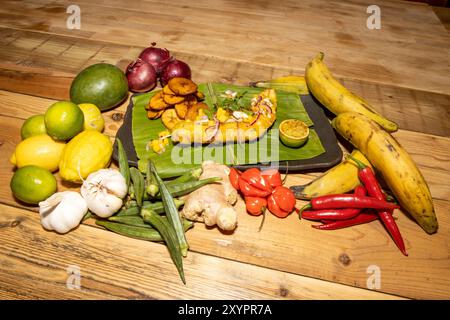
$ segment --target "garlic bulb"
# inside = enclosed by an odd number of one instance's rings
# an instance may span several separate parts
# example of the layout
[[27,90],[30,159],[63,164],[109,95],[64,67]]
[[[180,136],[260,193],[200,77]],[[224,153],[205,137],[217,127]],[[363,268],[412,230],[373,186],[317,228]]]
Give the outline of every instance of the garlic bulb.
[[128,191],[127,185],[125,179],[120,172],[114,169],[101,169],[93,173],[91,173],[83,183],[80,190],[81,194],[85,200],[90,211],[100,217],[105,218],[112,216],[115,213],[122,207],[123,203],[122,199],[127,195]]
[[72,191],[66,191],[54,194],[44,201],[39,203],[39,211],[41,219],[41,223],[44,228],[48,230],[53,230],[59,233],[66,233],[79,225],[82,219],[88,210],[86,202],[79,193]]

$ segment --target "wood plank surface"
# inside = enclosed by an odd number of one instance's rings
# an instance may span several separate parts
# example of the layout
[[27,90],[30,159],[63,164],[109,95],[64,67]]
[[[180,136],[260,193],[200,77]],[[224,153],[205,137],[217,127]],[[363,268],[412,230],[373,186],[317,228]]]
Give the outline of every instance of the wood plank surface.
[[[164,245],[122,237],[101,229],[83,226],[64,236],[42,230],[38,215],[8,206],[0,205],[0,287],[0,299],[7,299],[119,299],[317,299],[345,299],[352,295],[359,299],[397,299],[401,298],[372,291],[331,283],[297,275],[191,252],[184,261],[187,284],[183,286]],[[66,285],[69,276],[67,269],[71,266],[79,267],[81,275],[80,289],[69,289]]]
[[[84,0],[76,1],[81,10],[81,30],[66,29],[66,7],[73,2],[60,0],[29,0],[19,2],[3,0],[0,9],[0,26],[96,40],[124,45],[144,46],[153,40],[173,50],[205,57],[213,56],[241,62],[252,62],[264,65],[287,67],[302,71],[306,64],[317,51],[327,52],[327,60],[339,76],[356,79],[439,93],[450,94],[450,57],[448,45],[450,36],[430,8],[397,1],[384,1],[380,3],[382,27],[378,30],[368,30],[366,23],[368,16],[367,7],[373,3],[367,0],[341,1],[285,1],[282,6],[277,2],[266,0],[251,3],[231,1],[207,0],[193,2],[185,0],[169,5],[164,1],[112,0],[90,1]],[[86,50],[78,53],[88,55]]]
[[[71,37],[43,34],[0,27],[0,41],[4,46],[0,53],[0,88],[6,90],[55,99],[69,99],[70,83],[77,73],[87,66],[99,62],[105,62],[119,65],[122,69],[139,54],[143,47],[136,47],[113,44],[107,44],[97,41],[80,39]],[[343,83],[351,90],[367,99],[375,109],[394,121],[403,129],[450,137],[450,95],[439,94],[365,81],[344,78]],[[213,57],[204,57],[175,51],[174,55],[180,59],[189,63],[193,71],[194,80],[198,82],[213,81],[245,85],[252,81],[263,80],[290,74],[302,74],[304,72],[291,68],[264,66],[253,63],[244,63]],[[311,50],[311,57],[316,53]],[[333,72],[339,69],[334,67]],[[80,55],[80,51],[86,54]]]
[[[411,298],[449,298],[450,286],[450,268],[449,249],[450,219],[446,214],[450,209],[449,197],[450,193],[450,156],[447,151],[450,147],[450,138],[429,135],[401,130],[394,135],[404,145],[418,165],[430,186],[435,202],[437,215],[440,223],[440,229],[438,234],[431,236],[426,235],[419,226],[407,218],[404,214],[397,212],[397,221],[405,239],[410,256],[406,258],[401,255],[383,228],[378,222],[349,229],[332,232],[322,232],[311,228],[311,222],[300,221],[293,215],[286,219],[278,219],[268,214],[263,230],[258,234],[259,219],[246,214],[244,208],[240,209],[238,229],[231,235],[225,235],[216,229],[210,229],[199,225],[187,235],[192,251],[209,254],[234,260],[359,287],[365,287],[367,277],[366,270],[371,264],[381,267],[383,279],[381,291]],[[29,115],[43,112],[54,100],[0,91],[0,104],[4,106],[0,120],[0,149],[2,156],[0,167],[1,181],[9,181],[14,170],[8,160],[15,146],[20,140],[20,126]],[[0,201],[5,204],[17,206],[17,202],[13,199],[8,184],[0,185]],[[311,180],[313,176],[301,174],[290,174],[286,185],[302,184]],[[121,121],[115,121],[106,113],[106,126],[108,134],[113,136]],[[59,181],[60,190],[68,188]],[[111,112],[117,113],[123,106]],[[299,201],[297,205],[301,206],[304,202]],[[24,109],[24,105],[33,107]],[[289,259],[285,258],[289,251]]]
[[[372,2],[364,0],[341,1],[287,0],[281,4],[268,0],[245,2],[226,0],[175,1],[170,3],[160,0],[122,0],[76,1],[81,9],[82,30],[66,29],[66,7],[73,2],[62,0],[3,0],[0,9],[0,178],[0,254],[0,298],[51,298],[164,299],[168,298],[259,299],[336,299],[349,298],[386,299],[402,297],[428,299],[450,299],[450,293],[450,138],[450,36],[428,5],[394,1],[380,1],[382,29],[369,31],[366,26],[367,8]],[[311,228],[311,222],[298,220],[294,215],[282,220],[268,215],[262,231],[257,231],[260,220],[240,211],[238,229],[229,236],[198,223],[188,234],[191,251],[185,262],[188,284],[183,287],[164,246],[122,237],[93,226],[91,221],[64,237],[42,230],[35,207],[25,206],[14,199],[7,183],[14,172],[9,158],[20,138],[19,129],[25,118],[42,112],[56,100],[67,99],[71,80],[83,68],[96,62],[108,62],[123,68],[152,40],[167,48],[178,58],[190,64],[196,82],[215,81],[240,84],[291,74],[303,74],[306,63],[319,51],[326,52],[326,62],[334,74],[351,90],[367,99],[376,109],[400,125],[401,130],[394,135],[415,160],[430,187],[440,225],[439,233],[429,236],[399,210],[395,214],[410,256],[403,258],[379,222],[332,232],[322,232]],[[127,102],[104,114],[106,124],[105,133],[112,137],[121,125]],[[82,271],[82,290],[68,290],[65,285],[68,264],[80,266]],[[366,291],[369,266],[380,267],[382,287],[376,291]],[[309,172],[305,174],[289,174],[287,185],[304,184],[320,173]],[[61,182],[58,176],[59,190],[76,187]]]

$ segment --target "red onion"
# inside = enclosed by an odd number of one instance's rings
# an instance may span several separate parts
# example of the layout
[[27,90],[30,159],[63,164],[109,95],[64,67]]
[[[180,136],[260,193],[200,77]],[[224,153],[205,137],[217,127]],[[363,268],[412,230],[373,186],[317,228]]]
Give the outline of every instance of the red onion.
[[128,82],[129,89],[134,92],[146,92],[152,90],[156,86],[157,82],[157,77],[156,72],[153,66],[139,58],[137,60],[129,64],[126,70],[126,75]]
[[170,52],[166,49],[155,47],[156,43],[153,42],[150,47],[148,47],[142,51],[138,58],[140,58],[146,62],[152,65],[155,69],[157,74],[160,75],[164,68],[171,59]]
[[212,126],[208,126],[205,130],[206,135],[207,133],[207,131],[212,131],[209,129],[212,129],[213,130],[209,137],[207,138],[207,142],[212,142],[217,134],[219,130],[219,126],[220,124],[219,120],[215,117],[214,116],[215,124]]
[[256,117],[251,123],[247,125],[247,127],[251,126],[256,123],[259,118],[261,114],[259,111],[256,115]]
[[184,62],[183,61],[174,59],[167,64],[163,71],[161,75],[161,83],[163,86],[167,84],[170,79],[176,77],[181,77],[189,79],[191,79],[191,70],[189,66]]
[[272,115],[272,111],[271,107],[263,103],[262,102],[262,106],[266,109],[266,113],[270,115],[271,113]]

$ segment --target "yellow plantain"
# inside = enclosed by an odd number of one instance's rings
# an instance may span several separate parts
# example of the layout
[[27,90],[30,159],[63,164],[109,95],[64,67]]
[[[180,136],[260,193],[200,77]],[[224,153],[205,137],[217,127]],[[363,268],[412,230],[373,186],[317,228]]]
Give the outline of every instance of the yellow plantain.
[[374,110],[369,104],[368,102],[351,92],[335,79],[328,68],[323,61],[324,55],[323,53],[319,53],[314,59],[307,64],[305,72],[305,77],[308,88],[313,95],[317,99],[329,110],[336,115],[345,112],[355,112],[363,114],[370,118],[376,122],[387,131],[392,132],[399,130],[397,124],[385,118]]
[[[309,199],[323,195],[334,194],[342,194],[350,191],[360,184],[358,176],[358,167],[351,161],[345,160],[327,171],[322,175],[305,185],[292,186],[291,188],[297,199]],[[354,157],[367,165],[371,166],[369,162],[362,153],[355,149],[351,154]]]
[[253,82],[249,83],[250,86],[256,87],[267,88],[271,88],[276,90],[280,90],[288,92],[296,93],[300,95],[305,95],[309,94],[309,93],[304,76],[285,76],[269,80]]
[[340,114],[332,120],[332,124],[339,134],[351,143],[363,153],[372,164],[382,175],[387,184],[403,208],[414,218],[425,231],[430,234],[436,232],[438,228],[438,224],[434,209],[432,198],[428,187],[421,173],[410,156],[394,138],[394,137],[384,130],[376,123],[364,115],[352,112]]

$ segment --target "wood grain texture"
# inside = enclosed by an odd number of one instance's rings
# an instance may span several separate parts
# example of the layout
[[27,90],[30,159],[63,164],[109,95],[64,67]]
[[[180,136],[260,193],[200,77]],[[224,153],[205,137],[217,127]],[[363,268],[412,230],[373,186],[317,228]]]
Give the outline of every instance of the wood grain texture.
[[[5,46],[0,52],[0,89],[55,99],[69,99],[70,82],[81,69],[94,63],[105,62],[119,65],[123,69],[143,48],[104,43],[96,41],[24,31],[0,28],[0,40]],[[450,137],[450,95],[444,95],[358,80],[343,79],[343,83],[351,90],[366,98],[378,111],[399,124],[402,129]],[[191,65],[195,82],[213,81],[245,85],[252,81],[263,80],[289,74],[303,74],[303,72],[290,68],[264,66],[253,63],[244,63],[212,57],[205,57],[175,52],[176,56]],[[90,53],[80,55],[80,51]]]
[[[64,236],[42,230],[37,214],[3,205],[0,205],[0,285],[0,299],[94,299],[287,299],[345,299],[353,295],[358,299],[400,299],[394,296],[313,279],[288,273],[191,252],[184,261],[187,285],[182,284],[171,261],[166,248],[160,244],[126,238],[101,229],[83,226]],[[68,266],[77,266],[81,273],[80,289],[67,289]]]
[[[248,215],[242,206],[239,216],[239,228],[231,235],[225,235],[216,229],[207,229],[201,225],[188,234],[188,238],[192,251],[209,254],[239,261],[359,287],[365,287],[368,266],[377,265],[382,269],[383,275],[382,291],[411,298],[448,298],[450,290],[450,269],[449,248],[450,220],[446,214],[450,209],[449,159],[450,138],[440,137],[401,130],[394,135],[411,154],[421,170],[430,186],[435,202],[440,228],[438,235],[428,236],[413,222],[400,212],[396,214],[399,226],[404,236],[410,256],[406,258],[401,255],[384,229],[378,222],[345,230],[333,232],[322,232],[311,228],[311,223],[306,221],[298,222],[294,214],[286,219],[277,219],[269,214],[262,232],[258,233],[259,219]],[[0,149],[2,156],[0,164],[1,181],[9,181],[14,170],[8,160],[16,145],[20,140],[19,131],[24,119],[32,114],[42,113],[53,100],[0,91],[0,104],[5,106],[0,117]],[[0,202],[15,206],[19,205],[13,198],[7,184],[0,185]],[[287,181],[287,185],[304,184],[311,180],[312,175],[290,174]],[[119,127],[120,122],[113,121],[111,117],[106,117],[106,127]],[[60,191],[67,188],[58,178]],[[24,105],[34,106],[29,109],[20,108]],[[108,129],[109,134],[114,135],[114,129]],[[305,203],[298,201],[299,206]]]
[[[180,0],[169,7],[165,1],[113,0],[90,1],[86,0],[76,1],[81,8],[82,20],[81,30],[66,29],[66,8],[71,2],[63,0],[30,0],[18,2],[4,0],[0,9],[0,26],[96,40],[104,42],[143,47],[152,41],[176,51],[207,57],[212,56],[245,63],[250,62],[266,65],[295,68],[300,72],[317,51],[327,52],[327,61],[338,76],[446,94],[450,94],[450,59],[448,44],[450,37],[431,8],[397,1],[384,1],[379,5],[382,13],[382,27],[378,30],[369,30],[366,25],[367,7],[373,3],[367,0],[341,1],[284,1],[283,5],[269,0],[250,2],[209,0],[195,1]],[[94,53],[81,51],[87,56]]]
[[[161,0],[121,0],[77,1],[82,11],[82,30],[66,29],[66,8],[71,2],[60,0],[3,0],[0,10],[0,169],[0,210],[0,298],[134,298],[138,299],[165,298],[292,299],[353,298],[386,299],[394,296],[366,290],[367,266],[376,265],[381,269],[381,292],[413,298],[450,299],[450,185],[449,181],[450,163],[450,85],[450,36],[429,7],[396,1],[383,1],[380,5],[382,12],[382,29],[369,31],[366,27],[368,1],[286,1],[282,4],[267,0],[244,2],[224,0],[177,1],[169,5]],[[83,68],[96,62],[108,62],[124,68],[151,40],[169,48],[176,57],[190,64],[196,82],[213,81],[240,84],[291,74],[303,74],[305,64],[319,51],[326,52],[326,62],[334,74],[351,90],[367,99],[379,111],[399,124],[401,129],[395,136],[416,161],[431,189],[440,225],[439,233],[430,237],[398,210],[395,214],[410,254],[407,259],[401,255],[379,222],[333,232],[323,232],[310,228],[311,222],[297,220],[295,216],[279,219],[269,215],[262,231],[256,232],[260,221],[241,210],[239,228],[229,236],[199,224],[187,234],[192,250],[186,262],[187,288],[181,285],[164,246],[125,238],[91,226],[83,226],[63,237],[41,229],[34,207],[28,207],[15,201],[7,185],[14,171],[8,159],[18,141],[20,126],[29,115],[43,112],[56,99],[67,99],[71,80]],[[106,122],[105,133],[113,137],[121,123],[127,102],[104,114]],[[80,265],[83,275],[81,291],[66,290],[65,283],[68,264]],[[320,173],[290,174],[287,185],[306,183]],[[62,184],[58,177],[60,191],[74,186]]]

